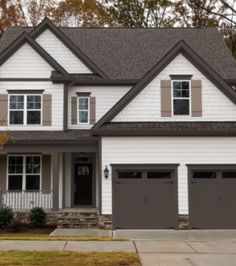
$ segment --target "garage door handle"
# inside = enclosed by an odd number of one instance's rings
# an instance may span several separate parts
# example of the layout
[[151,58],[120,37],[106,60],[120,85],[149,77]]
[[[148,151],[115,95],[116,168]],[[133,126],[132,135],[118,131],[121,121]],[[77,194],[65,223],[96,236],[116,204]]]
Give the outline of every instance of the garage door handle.
[[167,183],[174,183],[174,181],[170,181],[168,182],[164,182]]
[[191,182],[191,184],[197,184],[199,182]]
[[121,184],[123,182],[114,182],[117,184]]

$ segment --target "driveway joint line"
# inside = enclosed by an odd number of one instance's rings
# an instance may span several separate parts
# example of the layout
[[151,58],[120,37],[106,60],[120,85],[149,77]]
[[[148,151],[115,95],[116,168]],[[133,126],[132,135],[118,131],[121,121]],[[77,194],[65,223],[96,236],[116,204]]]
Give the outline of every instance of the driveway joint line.
[[186,245],[188,245],[195,253],[199,253],[198,250],[193,247],[188,241],[184,241]]
[[138,255],[138,252],[139,254],[138,249],[136,245],[135,241],[132,241],[132,242],[134,246],[135,251]]
[[69,240],[66,240],[64,245],[63,250],[64,251],[67,245],[68,241]]

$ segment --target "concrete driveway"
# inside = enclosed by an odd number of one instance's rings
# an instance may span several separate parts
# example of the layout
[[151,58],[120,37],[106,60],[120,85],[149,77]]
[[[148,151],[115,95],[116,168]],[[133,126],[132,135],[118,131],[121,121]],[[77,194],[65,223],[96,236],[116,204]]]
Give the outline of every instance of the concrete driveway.
[[154,266],[158,265],[169,266],[225,266],[236,266],[236,241],[229,240],[217,241],[187,241],[157,240],[134,240],[134,244],[141,260],[142,266]]

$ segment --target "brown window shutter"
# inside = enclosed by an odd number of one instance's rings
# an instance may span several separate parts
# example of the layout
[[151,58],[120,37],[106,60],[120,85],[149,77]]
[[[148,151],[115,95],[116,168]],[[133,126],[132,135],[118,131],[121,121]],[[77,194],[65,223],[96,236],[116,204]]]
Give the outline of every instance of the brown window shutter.
[[8,95],[6,94],[0,94],[0,125],[5,126],[7,126],[8,108]]
[[161,116],[164,117],[170,117],[172,116],[171,105],[171,80],[161,80]]
[[72,97],[71,100],[71,121],[72,125],[76,125],[77,123],[77,97]]
[[191,83],[191,98],[192,112],[192,116],[195,117],[201,117],[202,115],[202,84],[201,80],[192,80]]
[[42,189],[43,191],[47,191],[51,190],[51,156],[49,155],[42,155]]
[[52,96],[49,94],[43,94],[43,126],[51,126],[52,122],[51,119],[52,121]]
[[1,155],[0,158],[0,190],[6,190],[6,186],[7,170],[7,156],[5,155]]
[[96,122],[96,98],[94,97],[90,97],[90,124],[95,124]]

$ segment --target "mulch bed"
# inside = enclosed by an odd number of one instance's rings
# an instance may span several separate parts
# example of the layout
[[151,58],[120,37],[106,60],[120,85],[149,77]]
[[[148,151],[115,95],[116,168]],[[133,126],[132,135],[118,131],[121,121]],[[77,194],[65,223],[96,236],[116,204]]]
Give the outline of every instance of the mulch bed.
[[33,228],[29,225],[19,225],[19,227],[15,228],[11,228],[11,227],[7,229],[0,229],[0,234],[13,233],[15,232],[20,233],[27,233],[44,234],[49,234],[57,227],[55,226],[48,226],[44,228]]

